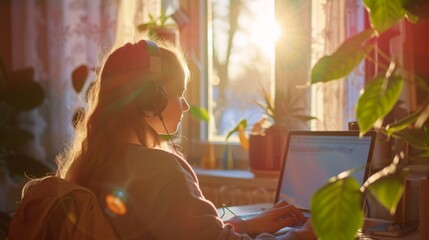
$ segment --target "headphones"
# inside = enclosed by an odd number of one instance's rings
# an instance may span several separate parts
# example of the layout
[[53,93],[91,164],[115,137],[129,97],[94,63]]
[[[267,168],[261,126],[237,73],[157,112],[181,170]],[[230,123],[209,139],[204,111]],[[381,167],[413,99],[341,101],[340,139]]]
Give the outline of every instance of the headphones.
[[161,114],[165,109],[168,103],[168,99],[165,86],[164,85],[157,75],[161,72],[161,59],[160,52],[159,48],[155,42],[148,40],[141,40],[146,43],[147,51],[149,55],[149,69],[152,75],[153,75],[153,79],[146,83],[144,90],[140,98],[137,102],[137,106],[139,111],[143,113],[145,117],[159,116],[157,117],[162,118]]

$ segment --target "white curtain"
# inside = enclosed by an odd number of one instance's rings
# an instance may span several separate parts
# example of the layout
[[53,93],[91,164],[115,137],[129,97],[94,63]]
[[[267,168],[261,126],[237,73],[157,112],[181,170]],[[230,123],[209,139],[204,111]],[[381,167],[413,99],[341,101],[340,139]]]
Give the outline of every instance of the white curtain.
[[[39,81],[45,89],[46,97],[44,104],[24,117],[29,120],[26,125],[35,135],[35,139],[28,150],[38,159],[55,168],[53,159],[69,141],[73,130],[71,123],[72,116],[76,106],[83,100],[83,94],[78,95],[74,92],[71,82],[71,72],[82,63],[92,68],[98,67],[99,57],[108,52],[117,40],[121,42],[130,41],[135,35],[135,25],[143,21],[149,11],[155,11],[159,6],[159,0],[20,0],[12,0],[12,38],[13,52],[12,66],[14,70],[26,67],[33,67],[35,71],[35,80]],[[92,74],[89,78],[94,78],[96,74]]]
[[136,26],[142,23],[149,21],[149,13],[155,16],[159,16],[161,9],[161,4],[160,0],[122,0],[120,5],[121,5],[118,15],[117,30],[116,34],[117,38],[116,44],[121,45],[127,42],[135,42],[141,37],[138,31],[136,31]]
[[[360,0],[347,0],[343,1],[331,0],[313,0],[312,17],[312,63],[314,64],[322,56],[333,53],[345,39],[363,30],[364,26],[364,10]],[[357,68],[345,81],[343,79],[313,86],[312,93],[312,114],[318,118],[314,127],[316,130],[347,130],[349,121],[355,121],[355,108],[360,89],[364,86],[364,74],[363,65]]]

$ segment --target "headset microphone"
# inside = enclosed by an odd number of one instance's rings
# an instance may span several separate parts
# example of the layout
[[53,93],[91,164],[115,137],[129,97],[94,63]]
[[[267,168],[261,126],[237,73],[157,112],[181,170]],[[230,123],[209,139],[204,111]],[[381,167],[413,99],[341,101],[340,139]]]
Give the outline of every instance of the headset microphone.
[[157,116],[160,120],[173,147],[176,154],[178,154],[176,146],[165,124],[162,114],[166,107],[168,102],[168,98],[167,96],[166,89],[162,81],[157,75],[161,73],[161,59],[160,52],[159,48],[155,42],[148,40],[142,40],[146,42],[147,50],[149,54],[149,67],[150,71],[153,76],[153,80],[147,84],[148,85],[143,92],[142,100],[139,102],[138,106],[141,112],[147,117]]

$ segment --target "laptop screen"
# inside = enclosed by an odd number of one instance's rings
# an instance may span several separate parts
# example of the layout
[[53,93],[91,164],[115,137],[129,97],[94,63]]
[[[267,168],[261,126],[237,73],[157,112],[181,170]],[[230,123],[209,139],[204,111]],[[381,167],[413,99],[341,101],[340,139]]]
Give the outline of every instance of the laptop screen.
[[360,184],[363,184],[369,174],[371,157],[374,144],[375,132],[369,132],[364,137],[359,137],[359,131],[290,131],[288,138],[284,160],[278,186],[276,201],[284,200],[302,210],[310,210],[310,200],[314,192],[326,183],[331,177],[335,176],[344,171],[359,167],[363,168],[351,175],[357,179]]

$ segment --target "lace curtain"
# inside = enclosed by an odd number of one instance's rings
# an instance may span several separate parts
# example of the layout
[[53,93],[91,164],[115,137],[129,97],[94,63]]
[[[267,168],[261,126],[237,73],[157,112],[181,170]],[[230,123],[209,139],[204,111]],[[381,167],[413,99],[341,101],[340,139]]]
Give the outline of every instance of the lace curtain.
[[[135,37],[135,24],[142,22],[149,11],[153,12],[159,10],[159,0],[17,0],[13,0],[12,5],[12,36],[13,50],[12,69],[19,69],[25,67],[33,67],[35,71],[35,79],[41,83],[46,93],[46,99],[42,106],[23,117],[28,120],[26,126],[34,133],[35,138],[28,150],[36,158],[55,168],[53,159],[69,141],[73,131],[71,121],[74,110],[82,101],[83,94],[79,95],[74,92],[71,83],[71,72],[82,63],[92,68],[98,67],[99,57],[108,52],[117,40],[121,42],[130,41]],[[89,76],[95,79],[95,73]]]
[[[313,65],[322,55],[332,54],[340,45],[344,40],[363,30],[364,26],[364,9],[360,0],[347,0],[343,1],[331,0],[313,0],[312,45],[312,59]],[[363,65],[361,65],[349,76],[344,80],[332,81],[328,83],[314,85],[312,91],[312,114],[318,118],[315,128],[318,130],[348,130],[348,122],[355,121],[355,108],[359,93],[364,85],[364,74]]]

